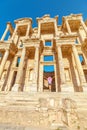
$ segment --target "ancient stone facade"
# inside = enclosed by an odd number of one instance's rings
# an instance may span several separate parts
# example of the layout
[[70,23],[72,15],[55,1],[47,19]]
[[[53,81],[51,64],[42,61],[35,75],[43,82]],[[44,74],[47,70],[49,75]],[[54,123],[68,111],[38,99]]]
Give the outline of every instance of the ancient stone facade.
[[[49,92],[49,85],[47,79],[49,75],[53,78],[51,86],[51,91],[56,92],[86,92],[87,90],[87,36],[87,26],[86,22],[84,22],[81,14],[72,14],[68,16],[64,16],[62,19],[62,25],[58,25],[58,16],[53,17],[55,18],[50,18],[50,15],[45,15],[41,18],[37,18],[38,27],[32,27],[32,19],[30,18],[23,18],[16,20],[15,21],[15,28],[13,28],[11,23],[9,22],[8,21],[6,29],[0,41],[0,91],[17,91],[38,92]],[[10,35],[6,40],[6,36],[9,31]]]

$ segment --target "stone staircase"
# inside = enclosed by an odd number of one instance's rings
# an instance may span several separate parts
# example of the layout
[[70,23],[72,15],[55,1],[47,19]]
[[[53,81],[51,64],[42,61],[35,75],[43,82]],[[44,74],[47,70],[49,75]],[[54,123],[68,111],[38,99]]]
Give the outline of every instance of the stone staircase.
[[[31,128],[30,130],[34,130],[35,128],[39,130],[39,126],[40,127],[41,127],[40,129],[55,129],[60,128],[60,130],[87,130],[87,93],[79,93],[81,92],[73,93],[64,93],[48,92],[38,93],[18,92],[0,92],[0,124],[7,124],[6,126],[6,128],[8,124],[10,124],[9,127],[12,125],[11,129],[14,130],[12,129],[16,130],[16,128],[19,130],[29,130],[29,128]],[[68,123],[72,125],[66,125],[66,122],[64,125],[60,123],[58,123],[56,116],[62,105],[61,106],[62,102],[60,101],[66,101],[66,105],[68,103],[66,110],[68,113],[69,111],[68,115],[71,114],[73,122],[73,126],[70,118],[69,116],[68,121],[69,119]],[[5,126],[6,125],[0,125],[0,130],[4,130]],[[70,105],[72,106],[71,111],[70,109]],[[13,127],[14,125],[18,127]],[[65,117],[63,120],[65,121]],[[80,121],[77,121],[78,119]],[[72,105],[71,103],[72,101]],[[10,128],[8,129],[10,130]],[[8,130],[7,128],[6,130]],[[76,123],[77,122],[77,125]]]

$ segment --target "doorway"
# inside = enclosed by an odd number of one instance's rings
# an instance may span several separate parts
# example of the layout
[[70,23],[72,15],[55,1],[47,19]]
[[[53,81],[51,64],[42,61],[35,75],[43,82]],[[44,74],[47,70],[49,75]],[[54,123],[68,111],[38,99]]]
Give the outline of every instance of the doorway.
[[[55,92],[56,90],[56,89],[55,85],[56,87],[55,82],[55,76],[54,65],[44,65],[43,68],[43,91],[46,92],[50,92],[48,91]],[[49,84],[51,87],[52,88],[49,88]],[[51,79],[51,82],[48,80]]]

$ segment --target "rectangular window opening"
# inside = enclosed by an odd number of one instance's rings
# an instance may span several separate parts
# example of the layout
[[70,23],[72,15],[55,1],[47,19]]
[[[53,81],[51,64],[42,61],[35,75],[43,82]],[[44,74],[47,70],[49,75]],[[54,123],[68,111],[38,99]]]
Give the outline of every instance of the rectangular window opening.
[[54,72],[54,65],[44,65],[44,72]]
[[52,46],[52,42],[50,41],[45,41],[45,46]]
[[46,61],[50,62],[54,60],[54,59],[53,55],[45,55],[44,58],[45,63]]
[[76,44],[78,44],[78,40],[76,38],[75,43]]
[[85,65],[85,61],[83,55],[81,54],[79,54],[79,59],[81,64],[84,65]]
[[18,56],[17,61],[16,67],[19,67],[20,61],[20,56],[19,58]]

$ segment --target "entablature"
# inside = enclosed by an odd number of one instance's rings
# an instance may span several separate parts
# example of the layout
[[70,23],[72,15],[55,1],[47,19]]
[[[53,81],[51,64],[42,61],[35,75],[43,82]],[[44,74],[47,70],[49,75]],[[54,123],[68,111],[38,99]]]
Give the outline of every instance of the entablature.
[[71,30],[71,32],[77,32],[78,31],[81,24],[80,24],[82,20],[82,14],[72,14],[68,16],[64,16],[62,20],[63,21],[62,24],[62,29],[67,32],[67,28],[66,21],[68,21],[69,26]]
[[58,16],[53,17],[55,18],[50,18],[50,15],[45,15],[41,18],[37,18],[38,26],[38,35],[43,34],[53,34],[57,35],[57,26],[58,20]]
[[9,51],[12,55],[16,55],[14,54],[16,53],[18,49],[16,45],[11,41],[0,41],[0,51],[10,50]]
[[32,23],[32,18],[26,18],[28,17],[24,18],[20,18],[14,21],[16,25],[17,24],[21,24],[28,23]]

